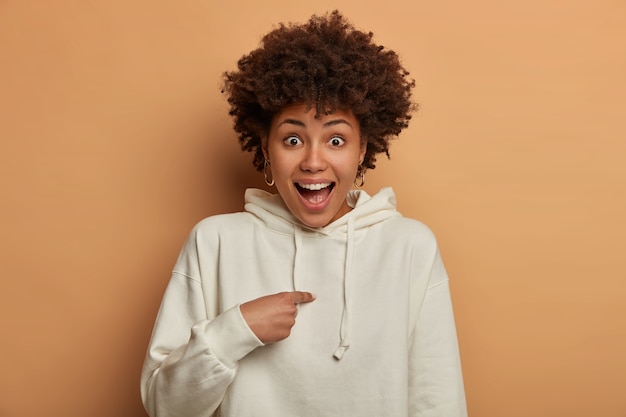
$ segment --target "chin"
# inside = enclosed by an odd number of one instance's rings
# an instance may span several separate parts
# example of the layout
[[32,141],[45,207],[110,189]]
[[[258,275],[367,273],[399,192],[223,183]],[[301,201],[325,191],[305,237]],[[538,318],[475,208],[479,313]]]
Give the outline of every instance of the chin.
[[298,220],[303,224],[308,227],[315,228],[321,228],[327,225],[331,222],[329,219],[315,219],[298,217]]

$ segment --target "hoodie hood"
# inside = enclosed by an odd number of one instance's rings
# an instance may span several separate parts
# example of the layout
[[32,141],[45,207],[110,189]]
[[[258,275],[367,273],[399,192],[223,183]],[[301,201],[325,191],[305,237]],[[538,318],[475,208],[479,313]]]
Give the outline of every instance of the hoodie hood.
[[369,196],[364,190],[351,190],[346,197],[348,205],[353,209],[348,213],[324,227],[318,228],[309,227],[301,223],[288,209],[279,194],[271,194],[261,189],[248,189],[245,193],[245,210],[258,218],[269,228],[293,236],[295,253],[292,279],[294,291],[299,289],[297,278],[299,269],[303,267],[299,255],[302,250],[302,237],[311,234],[321,237],[328,236],[345,240],[346,249],[345,253],[343,277],[343,309],[339,334],[339,345],[333,356],[340,361],[350,346],[349,332],[350,328],[350,303],[352,276],[352,269],[356,234],[371,226],[396,216],[400,216],[396,209],[396,201],[394,191],[390,188],[383,188],[373,196]]
[[382,189],[372,197],[362,190],[351,190],[346,197],[348,204],[352,210],[340,218],[321,228],[313,228],[302,224],[287,208],[279,194],[272,194],[260,189],[247,189],[245,193],[245,210],[259,218],[271,229],[285,233],[291,233],[294,227],[323,235],[347,234],[347,226],[350,219],[352,219],[356,230],[363,229],[399,214],[396,210],[396,199],[393,190],[388,187]]

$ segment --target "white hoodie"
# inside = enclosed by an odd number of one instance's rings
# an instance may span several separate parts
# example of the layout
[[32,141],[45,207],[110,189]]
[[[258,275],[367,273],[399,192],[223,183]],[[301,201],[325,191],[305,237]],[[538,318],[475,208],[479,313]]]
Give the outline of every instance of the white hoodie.
[[[180,254],[161,305],[143,369],[141,387],[143,403],[151,417],[223,416],[320,417],[398,417],[417,416],[458,417],[467,415],[461,369],[447,276],[431,231],[420,222],[402,217],[396,210],[394,193],[389,187],[371,197],[362,191],[350,191],[348,201],[353,210],[325,227],[312,229],[302,225],[288,210],[279,196],[253,189],[245,191],[245,212],[213,216],[195,226]],[[317,296],[314,302],[299,305],[299,312],[290,336],[281,342],[265,346],[248,327],[239,310],[239,304],[267,295],[292,290],[309,291]]]

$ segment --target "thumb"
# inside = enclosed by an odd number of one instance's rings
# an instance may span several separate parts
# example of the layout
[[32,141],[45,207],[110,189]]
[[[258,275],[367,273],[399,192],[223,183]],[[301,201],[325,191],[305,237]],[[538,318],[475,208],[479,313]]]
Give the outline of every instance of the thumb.
[[311,302],[315,300],[315,296],[311,293],[309,292],[299,291],[295,291],[291,293],[294,304],[307,303]]

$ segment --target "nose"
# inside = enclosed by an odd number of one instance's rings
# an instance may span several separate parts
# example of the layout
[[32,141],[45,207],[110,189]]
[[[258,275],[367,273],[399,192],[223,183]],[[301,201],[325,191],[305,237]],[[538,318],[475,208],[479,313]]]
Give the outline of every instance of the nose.
[[301,170],[306,171],[313,172],[317,172],[325,170],[327,165],[323,147],[316,144],[311,144],[304,149],[303,157],[301,161],[300,166]]

